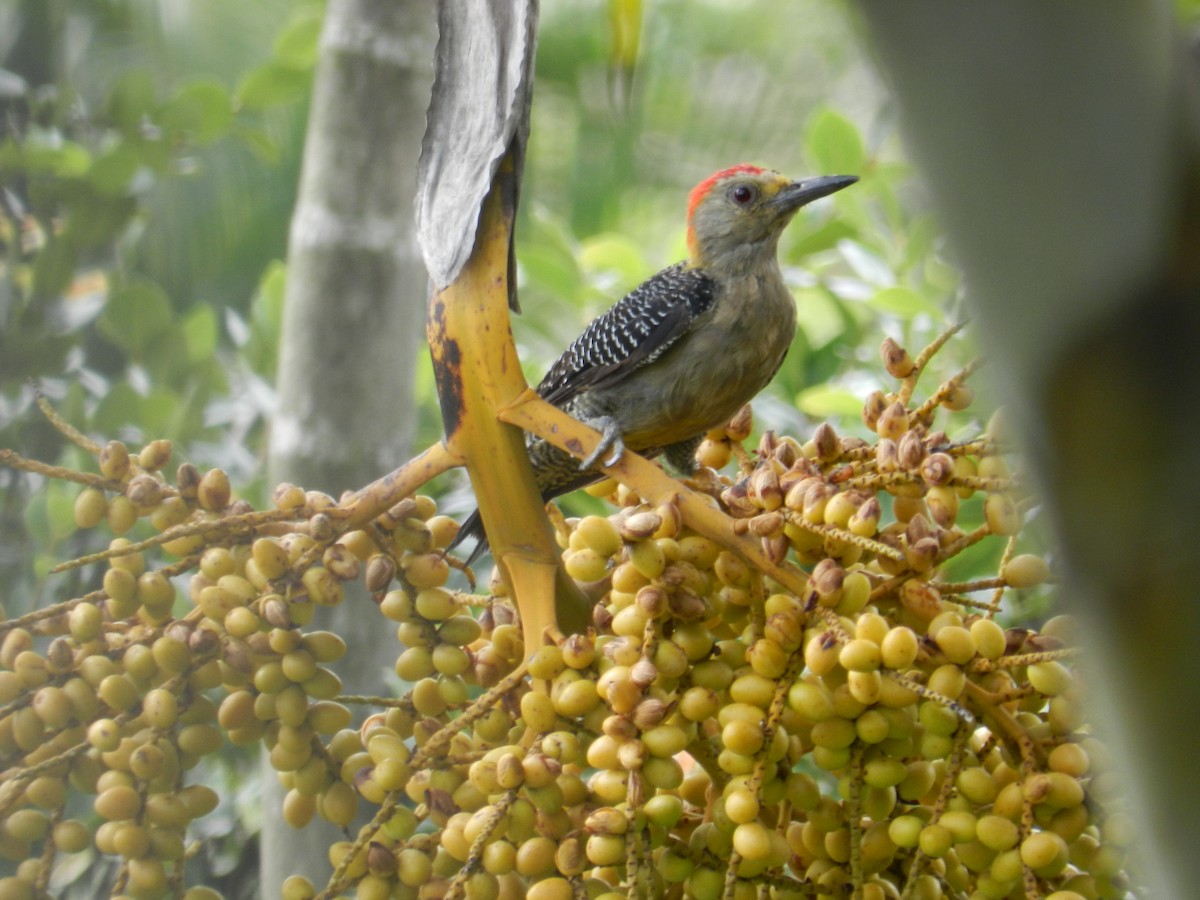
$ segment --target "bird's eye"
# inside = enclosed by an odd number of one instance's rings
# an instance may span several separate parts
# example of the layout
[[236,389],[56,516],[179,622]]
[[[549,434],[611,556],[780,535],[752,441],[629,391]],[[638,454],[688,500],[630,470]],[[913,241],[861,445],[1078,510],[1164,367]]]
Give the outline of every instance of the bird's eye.
[[734,203],[740,206],[746,206],[753,202],[756,196],[756,190],[751,186],[743,183],[733,186],[730,191],[730,196]]

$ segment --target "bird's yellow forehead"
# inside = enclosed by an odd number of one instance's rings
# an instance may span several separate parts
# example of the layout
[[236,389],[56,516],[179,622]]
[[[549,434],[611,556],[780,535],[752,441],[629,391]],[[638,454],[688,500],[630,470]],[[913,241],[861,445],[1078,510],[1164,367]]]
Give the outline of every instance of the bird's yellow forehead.
[[790,185],[791,181],[777,172],[763,172],[759,178],[755,179],[758,183],[764,200],[768,200],[774,197],[784,188]]

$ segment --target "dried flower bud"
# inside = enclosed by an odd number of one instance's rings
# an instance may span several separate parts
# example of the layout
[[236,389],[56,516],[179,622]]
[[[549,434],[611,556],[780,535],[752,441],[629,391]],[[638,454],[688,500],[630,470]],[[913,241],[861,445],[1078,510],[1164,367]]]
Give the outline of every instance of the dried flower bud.
[[327,542],[332,540],[334,536],[334,530],[332,521],[327,513],[317,513],[310,518],[308,524],[308,533],[311,538],[319,543]]
[[920,474],[923,480],[930,486],[938,486],[947,484],[955,474],[955,466],[954,459],[947,453],[940,452],[931,454],[925,458],[920,467]]
[[516,789],[524,782],[524,769],[521,758],[516,753],[506,753],[497,761],[496,774],[497,786],[504,790]]
[[590,865],[585,853],[584,842],[576,837],[568,837],[560,840],[554,855],[554,864],[557,872],[568,878],[574,879],[581,875]]
[[875,426],[876,433],[882,438],[888,438],[897,441],[903,433],[909,429],[908,412],[903,403],[897,400],[883,410]]
[[823,483],[821,479],[810,476],[807,476],[793,482],[787,491],[784,500],[784,504],[786,508],[795,512],[803,512],[805,500],[809,490]]
[[809,580],[810,585],[820,598],[824,599],[840,594],[846,574],[842,566],[832,559],[822,559],[814,568]]
[[749,531],[757,537],[772,537],[782,532],[785,522],[785,518],[781,512],[776,511],[761,514],[749,520]]
[[368,846],[366,863],[368,869],[372,875],[385,878],[392,875],[396,870],[397,863],[395,855],[392,850],[382,843],[375,841],[371,841]]
[[929,537],[934,536],[935,532],[928,519],[922,513],[918,513],[908,518],[905,530],[905,536],[908,543],[912,544]]
[[656,533],[663,524],[662,518],[656,512],[640,511],[631,514],[623,518],[618,524],[618,531],[624,539],[635,541],[647,539]]
[[943,611],[941,596],[937,589],[926,582],[916,579],[909,579],[902,584],[899,593],[901,604],[907,609],[926,622],[930,621]]
[[828,422],[820,424],[814,433],[812,441],[817,457],[823,461],[828,462],[837,458],[841,451],[841,443],[835,430]]
[[600,807],[588,815],[584,823],[584,830],[590,834],[613,835],[622,835],[628,830],[629,820],[625,813],[613,807]]
[[1009,536],[1019,533],[1021,522],[1021,515],[1011,495],[1007,493],[991,493],[986,497],[984,505],[985,520],[993,534]]
[[223,660],[227,666],[237,672],[249,673],[254,670],[253,655],[248,644],[241,640],[226,636],[221,642]]
[[943,397],[941,405],[948,410],[953,411],[961,411],[967,409],[974,399],[974,391],[968,386],[964,384],[959,384],[954,387]]
[[282,482],[275,486],[272,492],[272,502],[276,509],[283,510],[291,510],[301,508],[304,504],[304,490],[291,482]]
[[783,563],[786,558],[790,545],[787,537],[782,534],[776,537],[768,537],[762,538],[762,543],[763,551],[774,565],[779,565]]
[[313,510],[322,510],[331,508],[336,506],[336,502],[332,496],[324,492],[315,490],[308,490],[305,495],[306,505]]
[[221,644],[221,638],[216,632],[204,627],[198,627],[193,630],[188,639],[188,645],[193,654],[198,657],[206,656],[216,651]]
[[919,467],[926,454],[926,450],[920,435],[915,431],[907,431],[900,438],[897,445],[897,454],[899,466],[906,471],[914,471]]
[[624,715],[614,715],[607,716],[602,723],[601,728],[603,733],[619,741],[624,741],[636,738],[638,733],[636,728],[630,718]]
[[881,348],[881,357],[886,370],[895,378],[902,379],[911,374],[915,366],[914,362],[907,350],[902,347],[891,337],[886,337],[882,343]]
[[829,501],[837,492],[835,488],[827,484],[817,483],[805,494],[804,506],[802,514],[805,520],[810,523],[819,525],[824,524],[825,516],[825,508]]
[[[597,603],[593,608],[593,623],[598,632],[604,633],[610,629],[613,618],[613,614],[608,609],[606,605],[602,603]],[[609,645],[605,645],[606,652]]]
[[666,537],[673,538],[677,536],[682,526],[682,515],[674,498],[662,503],[654,510],[661,520],[660,527],[654,531],[654,537]]
[[748,488],[748,498],[759,508],[769,511],[777,509],[783,504],[783,496],[780,487],[778,474],[770,464],[759,465],[750,478]]
[[51,641],[46,651],[46,661],[51,672],[55,674],[64,674],[72,669],[74,661],[74,654],[72,644],[66,637],[58,636]]
[[658,669],[650,660],[643,658],[637,661],[631,668],[630,675],[634,683],[643,688],[647,687],[657,679],[658,675]]
[[669,596],[669,607],[674,617],[683,621],[692,621],[705,617],[708,610],[707,605],[702,598],[684,588],[679,588]]
[[928,489],[925,499],[930,515],[937,524],[944,529],[952,527],[956,521],[959,503],[959,498],[955,489],[948,486],[935,486]]
[[211,511],[222,511],[228,506],[231,495],[231,488],[227,474],[219,468],[213,468],[206,472],[200,479],[197,488],[196,498],[202,508]]
[[801,456],[801,451],[795,440],[789,437],[784,437],[780,441],[774,452],[773,458],[781,464],[786,469],[790,469]]
[[525,756],[522,760],[523,774],[526,785],[532,788],[545,787],[556,779],[562,770],[562,764],[559,760],[553,759],[540,752],[536,752]]
[[277,594],[270,594],[263,598],[261,605],[261,613],[264,620],[274,628],[290,629],[293,625],[288,603],[283,597]]
[[635,771],[641,769],[645,762],[648,752],[643,742],[637,739],[628,741],[620,746],[618,750],[618,760],[621,766],[628,771]]
[[939,555],[940,545],[935,537],[926,537],[908,545],[905,550],[905,559],[910,568],[918,572],[928,571],[937,561]]
[[886,397],[882,391],[877,390],[868,395],[864,402],[862,413],[862,421],[870,430],[875,431],[879,419],[887,405]]
[[772,458],[779,444],[779,436],[772,430],[768,430],[762,434],[756,451],[759,457],[764,460]]
[[162,439],[156,439],[145,445],[138,454],[138,463],[140,467],[149,472],[157,471],[163,468],[169,460],[173,450],[171,441]]
[[125,489],[125,495],[139,512],[151,509],[159,504],[163,497],[163,491],[164,485],[152,475],[141,473],[130,479]]
[[[337,578],[344,581],[354,580],[358,577],[360,570],[360,563],[357,557],[346,547],[340,544],[334,544],[326,548],[323,557],[323,565]],[[319,514],[313,519],[324,518],[329,521],[328,516],[324,514]],[[330,527],[332,531],[332,521]]]
[[198,470],[193,464],[185,462],[178,467],[175,481],[176,489],[181,497],[188,500],[196,500],[201,478]]
[[894,440],[887,438],[880,438],[876,445],[876,467],[881,472],[889,472],[896,471],[899,467],[898,447]]
[[871,495],[853,514],[847,524],[847,529],[853,533],[862,537],[870,537],[875,534],[882,514],[881,507],[877,497]]
[[735,441],[744,441],[751,433],[753,429],[752,413],[750,405],[746,404],[739,410],[725,427],[724,432],[729,439]]
[[776,642],[786,651],[790,653],[798,649],[802,643],[804,631],[803,626],[797,616],[784,613],[772,613],[765,622],[763,636]]
[[638,608],[650,619],[656,619],[662,616],[668,608],[668,598],[666,592],[654,584],[650,584],[639,589],[635,597],[635,602]]
[[655,698],[648,698],[637,705],[634,711],[632,719],[634,725],[641,731],[647,730],[661,723],[669,710],[669,704]]
[[747,479],[743,479],[722,491],[721,500],[731,515],[737,518],[748,518],[758,513],[760,509],[748,498],[748,488]]
[[944,431],[939,430],[926,433],[923,440],[925,446],[929,452],[940,452],[950,444],[948,437]]
[[372,555],[368,560],[366,568],[365,585],[368,591],[374,593],[386,590],[394,578],[396,571],[396,565],[394,560],[390,555],[376,553]]
[[128,449],[122,442],[114,440],[108,442],[100,451],[98,461],[101,473],[105,478],[116,481],[122,481],[128,473],[130,468],[130,455]]

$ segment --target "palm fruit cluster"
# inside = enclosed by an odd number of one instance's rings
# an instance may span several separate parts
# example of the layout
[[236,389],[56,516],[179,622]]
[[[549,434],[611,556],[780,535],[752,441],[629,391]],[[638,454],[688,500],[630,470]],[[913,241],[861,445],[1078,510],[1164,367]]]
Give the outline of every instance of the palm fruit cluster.
[[[443,553],[458,528],[427,496],[408,497],[361,531],[342,532],[333,498],[282,484],[264,512],[233,499],[225,474],[181,465],[172,484],[162,475],[171,447],[157,440],[135,455],[116,442],[97,448],[100,475],[50,471],[86,484],[75,507],[78,525],[115,532],[110,550],[77,562],[106,567],[99,590],[0,625],[0,857],[10,862],[0,899],[45,896],[61,861],[86,852],[115,860],[114,896],[210,898],[216,892],[182,883],[192,821],[214,808],[214,792],[188,779],[197,761],[225,743],[265,746],[286,792],[282,816],[299,829],[318,816],[345,828],[363,811],[371,821],[328,849],[335,875],[327,886],[292,877],[284,898],[568,900],[850,897],[872,900],[1044,898],[1078,900],[1127,897],[1125,864],[1132,831],[1100,746],[1087,729],[1068,620],[1058,616],[1037,630],[1001,625],[1005,597],[1051,589],[1048,565],[1017,541],[1031,501],[1006,460],[998,419],[969,439],[951,441],[936,423],[971,402],[964,369],[917,403],[912,394],[937,344],[915,359],[887,340],[883,360],[897,388],[869,396],[862,415],[872,441],[818,427],[806,442],[768,433],[749,451],[749,411],[707,436],[698,459],[724,473],[708,479],[711,501],[780,568],[760,567],[686,524],[674,502],[653,504],[610,482],[591,489],[616,504],[612,515],[556,520],[566,570],[594,603],[592,629],[524,647],[518,605],[496,578],[486,592],[454,590],[456,561]],[[350,581],[362,581],[396,632],[399,697],[343,697],[336,669],[345,642],[311,626],[318,606],[339,604]],[[159,537],[133,544],[125,535],[142,518]],[[93,814],[69,814],[69,799],[89,797]]]

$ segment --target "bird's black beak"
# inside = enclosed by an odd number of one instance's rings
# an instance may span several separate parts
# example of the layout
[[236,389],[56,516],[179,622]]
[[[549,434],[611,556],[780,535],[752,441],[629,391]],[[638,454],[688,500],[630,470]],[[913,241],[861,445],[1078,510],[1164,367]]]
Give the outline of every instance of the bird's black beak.
[[858,176],[839,175],[818,177],[795,182],[783,188],[768,203],[786,211],[795,210],[808,203],[836,192],[858,181]]

